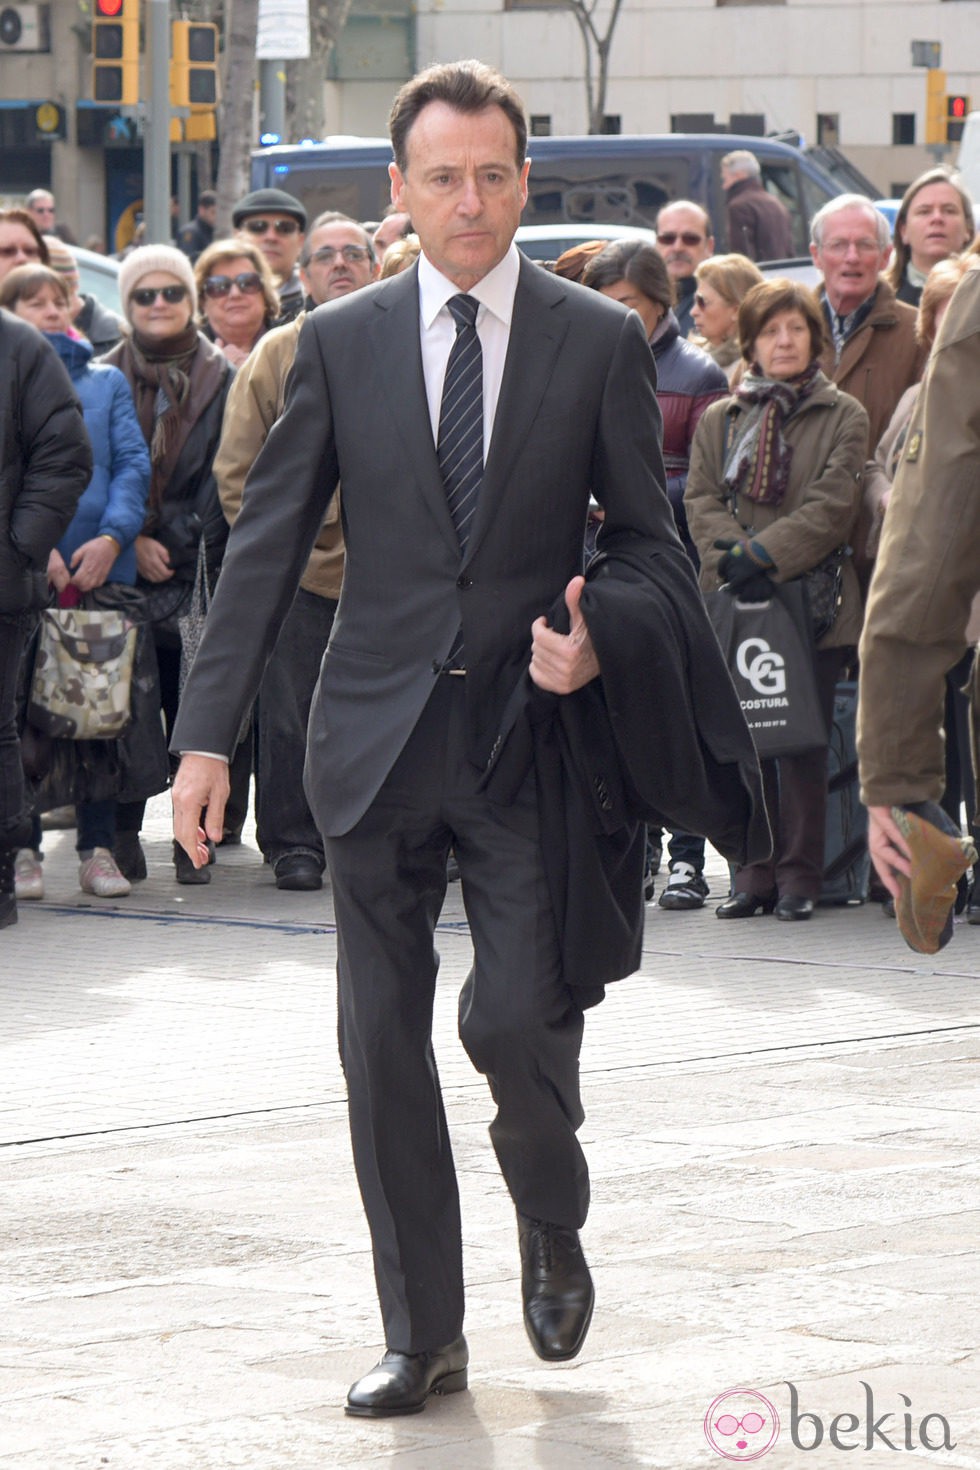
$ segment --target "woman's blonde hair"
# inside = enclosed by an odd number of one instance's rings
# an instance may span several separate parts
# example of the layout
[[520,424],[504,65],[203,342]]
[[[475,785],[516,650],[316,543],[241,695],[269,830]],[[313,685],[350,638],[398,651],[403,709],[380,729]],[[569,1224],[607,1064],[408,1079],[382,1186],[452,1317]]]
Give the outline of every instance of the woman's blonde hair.
[[216,269],[231,259],[247,258],[261,278],[265,309],[265,322],[268,327],[280,314],[280,305],[274,279],[266,258],[259,247],[250,240],[235,236],[215,241],[202,252],[194,266],[194,270],[199,306],[199,318],[202,323],[206,320],[204,282],[211,274],[222,273]]

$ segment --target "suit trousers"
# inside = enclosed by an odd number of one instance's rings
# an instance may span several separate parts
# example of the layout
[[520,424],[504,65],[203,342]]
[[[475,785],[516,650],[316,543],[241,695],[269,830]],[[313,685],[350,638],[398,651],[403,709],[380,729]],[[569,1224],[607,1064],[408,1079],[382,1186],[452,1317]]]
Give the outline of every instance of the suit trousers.
[[347,1083],[354,1160],[372,1238],[376,1278],[388,1348],[413,1354],[454,1341],[463,1327],[463,1283],[460,1213],[456,1177],[432,1042],[432,1015],[439,958],[432,939],[446,892],[446,860],[451,846],[457,859],[475,956],[458,1001],[459,1035],[474,1066],[487,1077],[496,1110],[489,1133],[508,1189],[520,1212],[575,1229],[584,1223],[589,1197],[588,1169],[575,1133],[584,1118],[578,1085],[583,1014],[562,980],[558,942],[539,845],[536,800],[531,779],[512,806],[496,808],[479,789],[480,772],[465,756],[465,677],[442,676],[372,806],[350,833],[325,840],[338,928],[339,1040]]

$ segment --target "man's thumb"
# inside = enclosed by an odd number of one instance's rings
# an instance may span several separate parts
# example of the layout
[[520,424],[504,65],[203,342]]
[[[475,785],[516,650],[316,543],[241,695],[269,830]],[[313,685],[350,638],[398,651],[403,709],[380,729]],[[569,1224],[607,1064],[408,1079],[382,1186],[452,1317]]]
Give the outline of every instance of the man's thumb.
[[581,595],[585,585],[585,578],[580,575],[572,578],[566,588],[565,601],[570,617],[570,633],[574,634],[584,626],[584,618],[580,609]]

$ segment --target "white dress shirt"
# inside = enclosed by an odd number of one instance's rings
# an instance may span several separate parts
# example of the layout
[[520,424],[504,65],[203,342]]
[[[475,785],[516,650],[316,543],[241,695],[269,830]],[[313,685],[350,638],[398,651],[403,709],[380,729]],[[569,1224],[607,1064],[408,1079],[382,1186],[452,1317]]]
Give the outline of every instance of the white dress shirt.
[[[508,346],[514,303],[520,268],[520,252],[512,242],[508,252],[498,264],[466,293],[480,303],[476,324],[483,354],[484,462],[489,448]],[[455,322],[446,304],[461,289],[437,270],[423,253],[419,258],[418,268],[422,365],[434,443],[437,443],[443,385],[449,356],[456,334]]]

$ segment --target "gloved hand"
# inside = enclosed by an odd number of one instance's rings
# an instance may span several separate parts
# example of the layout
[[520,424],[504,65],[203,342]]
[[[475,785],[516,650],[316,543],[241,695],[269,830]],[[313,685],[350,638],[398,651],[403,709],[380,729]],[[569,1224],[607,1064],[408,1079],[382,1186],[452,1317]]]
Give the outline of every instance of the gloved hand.
[[772,583],[766,571],[761,557],[754,553],[751,543],[728,540],[719,540],[714,543],[715,549],[725,552],[719,563],[718,574],[722,581],[731,587],[733,592],[743,601],[766,601],[772,594]]

